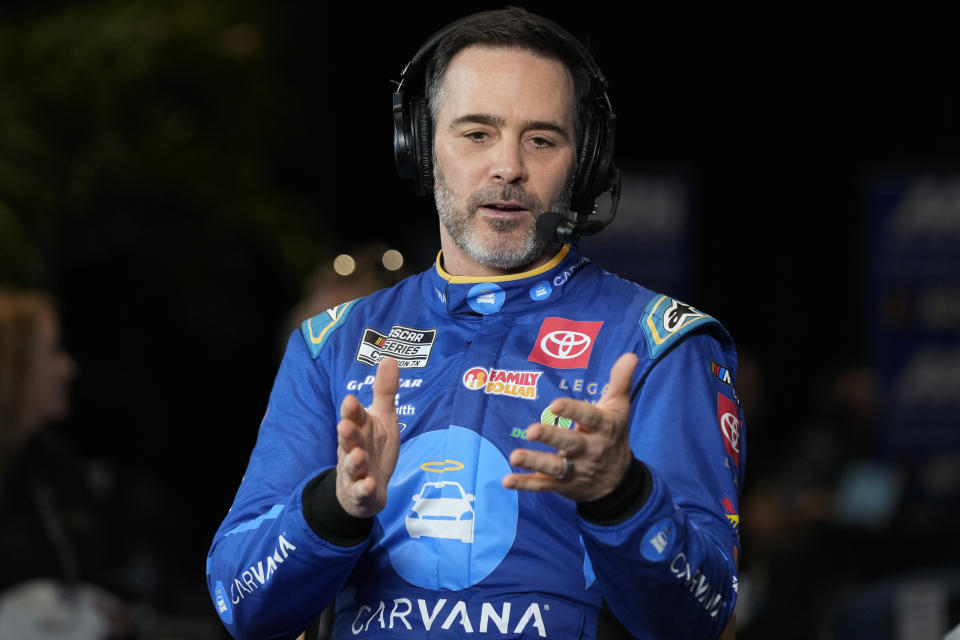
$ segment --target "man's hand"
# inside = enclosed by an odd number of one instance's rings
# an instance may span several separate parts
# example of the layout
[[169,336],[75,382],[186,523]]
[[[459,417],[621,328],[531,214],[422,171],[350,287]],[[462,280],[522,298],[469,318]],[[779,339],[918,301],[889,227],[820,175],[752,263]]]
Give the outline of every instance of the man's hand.
[[383,358],[378,366],[373,389],[373,401],[369,410],[365,409],[354,395],[345,396],[340,409],[341,419],[337,426],[338,438],[336,496],[344,510],[355,517],[365,518],[374,516],[382,510],[387,501],[387,485],[396,465],[399,447],[399,431],[394,399],[398,389],[398,364],[393,358]]
[[505,488],[535,491],[555,491],[573,500],[580,502],[598,499],[613,491],[622,479],[632,459],[629,438],[629,413],[632,375],[638,360],[636,355],[628,353],[619,357],[611,369],[608,391],[596,405],[567,398],[554,399],[549,408],[555,415],[572,419],[576,424],[572,430],[541,423],[530,424],[526,432],[528,440],[542,442],[556,448],[558,452],[552,453],[520,448],[512,451],[509,464],[535,472],[508,474],[502,481]]

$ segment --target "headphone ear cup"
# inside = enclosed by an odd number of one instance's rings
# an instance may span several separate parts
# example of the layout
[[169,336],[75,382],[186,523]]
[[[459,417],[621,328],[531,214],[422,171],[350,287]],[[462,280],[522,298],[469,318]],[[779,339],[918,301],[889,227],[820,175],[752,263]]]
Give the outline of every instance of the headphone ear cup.
[[591,115],[585,120],[578,157],[577,168],[572,191],[571,209],[586,216],[591,212],[596,195],[592,193],[598,155],[598,144],[601,143],[599,128],[595,117]]
[[394,130],[393,143],[395,164],[400,177],[410,179],[415,175],[414,166],[413,147],[409,108],[402,92],[397,91],[393,96],[393,120]]
[[616,118],[610,113],[604,116],[595,115],[588,119],[584,129],[578,164],[571,201],[571,209],[578,213],[578,219],[585,219],[594,211],[596,200],[601,194],[614,188],[617,172],[613,164],[613,152]]
[[427,99],[423,98],[415,98],[411,103],[414,150],[416,191],[418,195],[429,195],[433,193],[434,183],[432,155],[433,150],[432,131],[432,119]]

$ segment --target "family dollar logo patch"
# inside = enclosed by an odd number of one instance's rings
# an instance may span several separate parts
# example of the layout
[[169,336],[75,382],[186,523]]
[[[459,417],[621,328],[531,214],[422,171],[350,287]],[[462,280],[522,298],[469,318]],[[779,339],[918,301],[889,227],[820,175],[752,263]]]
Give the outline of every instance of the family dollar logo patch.
[[486,394],[510,396],[527,399],[537,399],[537,383],[542,372],[532,371],[520,371],[493,369],[487,369],[480,367],[472,367],[464,373],[462,380],[464,386],[472,390],[484,390]]
[[437,333],[437,329],[422,330],[395,325],[386,336],[371,328],[365,328],[363,335],[356,357],[359,362],[375,366],[385,357],[391,357],[396,359],[400,368],[422,368],[427,366]]

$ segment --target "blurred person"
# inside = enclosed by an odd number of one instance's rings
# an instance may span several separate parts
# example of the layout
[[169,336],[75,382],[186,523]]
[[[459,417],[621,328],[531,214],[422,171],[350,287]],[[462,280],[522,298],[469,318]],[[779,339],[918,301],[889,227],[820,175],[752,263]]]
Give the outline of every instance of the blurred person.
[[853,365],[819,374],[804,405],[812,411],[783,443],[781,456],[767,462],[763,473],[751,478],[750,489],[743,495],[744,543],[751,550],[742,570],[741,593],[743,608],[737,610],[743,638],[807,638],[816,636],[842,591],[857,585],[864,575],[894,565],[889,559],[879,564],[872,555],[878,546],[897,546],[898,539],[888,535],[895,523],[903,489],[896,466],[876,458],[876,433],[879,402],[877,374],[867,366]]
[[38,292],[16,292],[0,289],[0,463],[3,469],[9,469],[11,463],[30,441],[50,423],[65,418],[69,411],[69,386],[76,373],[76,364],[60,345],[60,328],[54,301],[48,296]]
[[[398,169],[438,206],[441,249],[434,268],[364,298],[340,304],[306,320],[288,343],[246,473],[207,557],[207,586],[220,617],[235,638],[293,638],[334,601],[333,638],[437,637],[600,638],[732,637],[737,581],[737,502],[744,464],[743,416],[734,393],[737,351],[718,321],[688,305],[619,278],[594,266],[576,247],[578,236],[603,229],[616,211],[620,175],[612,163],[614,119],[603,76],[582,43],[556,24],[518,8],[471,15],[439,31],[413,56],[394,97]],[[608,193],[611,210],[606,222],[590,218]]]
[[68,417],[70,409],[69,388],[78,368],[62,346],[56,301],[45,293],[0,288],[0,542],[0,638],[131,638],[133,629],[122,601],[91,581],[101,577],[104,548],[94,493],[83,460],[49,426]]
[[[325,260],[319,264],[305,281],[301,297],[287,314],[281,327],[282,351],[286,346],[290,334],[301,326],[303,320],[317,315],[340,304],[366,296],[380,289],[392,286],[412,274],[401,254],[382,243],[365,243],[348,248],[333,260]],[[389,264],[389,253],[393,253],[397,262]]]

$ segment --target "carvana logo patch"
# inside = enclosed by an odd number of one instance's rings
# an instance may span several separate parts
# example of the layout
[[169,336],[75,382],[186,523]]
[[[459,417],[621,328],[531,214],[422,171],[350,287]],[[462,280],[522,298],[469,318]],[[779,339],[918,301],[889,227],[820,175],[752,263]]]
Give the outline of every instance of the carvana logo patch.
[[501,478],[512,470],[507,461],[494,445],[471,430],[456,426],[430,431],[416,436],[402,444],[397,465],[389,485],[387,505],[377,517],[384,533],[381,545],[387,550],[392,565],[399,575],[411,584],[428,589],[464,590],[482,580],[500,564],[513,544],[516,535],[518,516],[518,498],[516,493],[502,487]]

